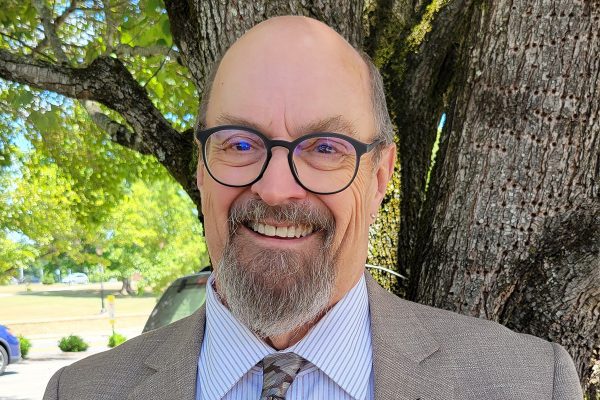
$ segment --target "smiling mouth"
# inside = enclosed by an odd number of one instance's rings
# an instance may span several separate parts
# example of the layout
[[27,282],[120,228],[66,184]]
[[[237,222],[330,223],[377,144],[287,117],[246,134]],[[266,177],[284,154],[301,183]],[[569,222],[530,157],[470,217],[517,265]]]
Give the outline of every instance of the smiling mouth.
[[287,238],[301,238],[309,235],[315,231],[314,227],[305,225],[274,226],[264,223],[251,221],[244,224],[247,228],[259,234],[270,237]]

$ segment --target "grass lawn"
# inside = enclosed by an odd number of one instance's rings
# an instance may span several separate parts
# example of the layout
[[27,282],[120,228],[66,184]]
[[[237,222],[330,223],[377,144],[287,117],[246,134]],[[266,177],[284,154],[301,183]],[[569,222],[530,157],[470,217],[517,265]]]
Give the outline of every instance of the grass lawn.
[[[101,330],[110,329],[107,313],[101,314],[100,285],[96,284],[70,286],[63,284],[48,285],[32,284],[29,291],[22,285],[0,286],[0,324],[9,325],[14,332],[25,335],[58,334],[66,334],[82,332],[97,332]],[[116,330],[142,327],[156,302],[156,298],[150,294],[138,297],[123,296],[118,293],[121,283],[105,284],[105,296],[111,294],[116,296],[115,304]],[[105,299],[105,307],[109,306]]]

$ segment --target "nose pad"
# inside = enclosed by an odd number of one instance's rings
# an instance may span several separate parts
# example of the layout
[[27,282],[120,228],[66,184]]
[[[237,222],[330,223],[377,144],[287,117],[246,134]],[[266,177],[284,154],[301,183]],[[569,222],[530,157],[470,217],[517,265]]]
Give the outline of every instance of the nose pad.
[[275,205],[285,203],[291,200],[296,200],[305,198],[307,193],[299,184],[296,180],[290,168],[287,152],[283,149],[274,149],[270,160],[261,178],[251,186],[252,192],[256,194],[269,205]]

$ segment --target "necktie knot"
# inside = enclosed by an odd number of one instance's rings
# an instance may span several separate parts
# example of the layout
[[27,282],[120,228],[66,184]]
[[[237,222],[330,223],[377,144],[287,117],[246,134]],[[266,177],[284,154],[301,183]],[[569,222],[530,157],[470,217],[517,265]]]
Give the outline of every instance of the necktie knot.
[[284,400],[286,392],[298,373],[309,362],[300,356],[294,353],[289,352],[287,353],[277,353],[266,356],[262,361],[263,373],[263,386],[261,396],[261,400]]

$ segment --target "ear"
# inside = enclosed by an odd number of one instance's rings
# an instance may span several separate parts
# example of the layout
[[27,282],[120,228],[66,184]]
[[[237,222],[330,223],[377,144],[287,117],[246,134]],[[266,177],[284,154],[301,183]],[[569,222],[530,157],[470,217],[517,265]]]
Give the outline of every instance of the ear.
[[371,208],[372,212],[377,212],[384,197],[387,190],[387,186],[393,174],[396,158],[396,144],[391,144],[382,150],[379,162],[375,171],[375,176],[376,190],[372,200]]

